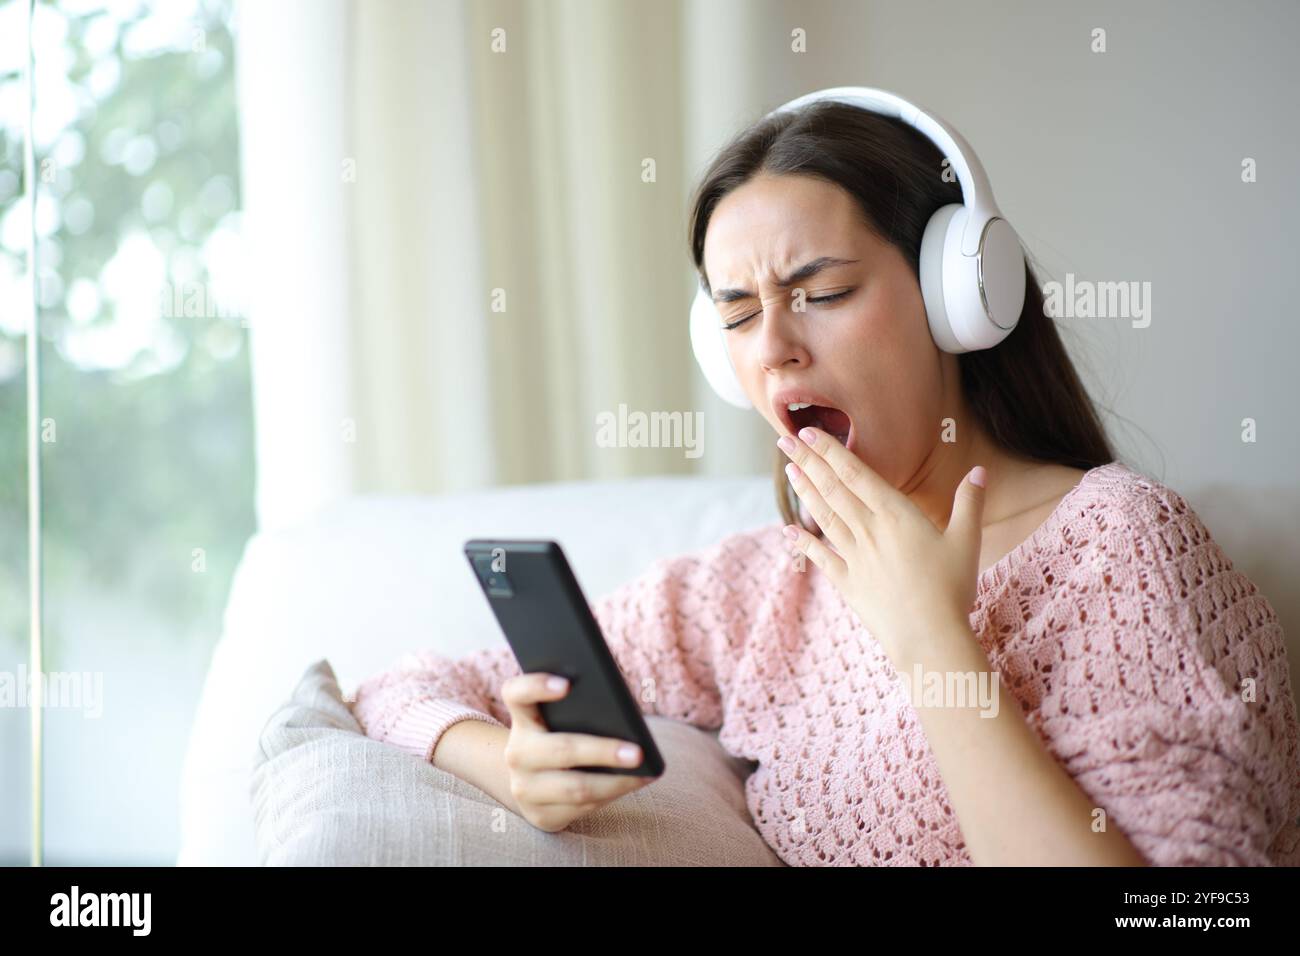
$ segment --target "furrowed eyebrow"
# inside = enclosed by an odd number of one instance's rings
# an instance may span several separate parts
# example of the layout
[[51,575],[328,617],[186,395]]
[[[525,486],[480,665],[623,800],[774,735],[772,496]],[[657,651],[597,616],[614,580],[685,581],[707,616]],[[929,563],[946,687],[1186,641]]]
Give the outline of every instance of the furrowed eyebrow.
[[[776,284],[782,288],[788,288],[796,283],[813,276],[825,269],[835,266],[856,263],[860,260],[823,256],[804,264],[787,277],[777,279]],[[713,293],[712,300],[717,304],[723,304],[746,298],[756,297],[756,293],[741,289],[722,289]]]

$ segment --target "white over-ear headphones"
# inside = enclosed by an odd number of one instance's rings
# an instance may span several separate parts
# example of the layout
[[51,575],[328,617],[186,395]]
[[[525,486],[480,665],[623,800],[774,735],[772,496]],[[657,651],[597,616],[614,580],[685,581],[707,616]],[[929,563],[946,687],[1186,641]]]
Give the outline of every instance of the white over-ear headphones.
[[[933,214],[924,230],[919,261],[920,282],[929,326],[935,343],[945,352],[958,353],[995,347],[1017,326],[1025,296],[1025,259],[1017,234],[998,211],[985,171],[969,144],[958,132],[942,120],[891,93],[866,87],[835,87],[804,95],[773,111],[769,116],[801,107],[816,100],[835,100],[902,120],[923,133],[944,153],[962,188],[964,204],[946,204]],[[743,409],[752,407],[736,375],[725,342],[722,317],[700,283],[690,315],[690,333],[694,354],[710,386],[727,402]]]

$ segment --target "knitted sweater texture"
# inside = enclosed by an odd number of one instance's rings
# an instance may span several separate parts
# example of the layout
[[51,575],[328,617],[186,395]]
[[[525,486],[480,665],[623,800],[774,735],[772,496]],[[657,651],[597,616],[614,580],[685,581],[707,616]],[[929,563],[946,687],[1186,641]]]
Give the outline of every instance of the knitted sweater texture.
[[[1180,494],[1116,461],[1089,471],[1031,536],[979,576],[970,627],[1001,681],[1001,706],[1016,706],[1053,757],[1150,863],[1158,865],[1300,865],[1300,740],[1281,625],[1270,603],[1230,561]],[[676,719],[713,731],[728,753],[756,763],[745,784],[748,809],[763,839],[790,865],[970,865],[971,858],[906,683],[830,581],[809,561],[800,571],[777,523],[726,537],[704,550],[656,561],[641,575],[591,604],[612,653],[644,713]],[[456,659],[424,651],[361,683],[349,704],[366,734],[428,760],[442,734],[458,720],[473,719],[509,726],[500,686],[520,668],[504,644]]]

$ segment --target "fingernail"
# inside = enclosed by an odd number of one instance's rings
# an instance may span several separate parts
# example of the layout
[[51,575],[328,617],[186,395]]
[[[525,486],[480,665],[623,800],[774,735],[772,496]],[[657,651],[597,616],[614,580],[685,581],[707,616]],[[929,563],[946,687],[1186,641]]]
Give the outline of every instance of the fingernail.
[[982,466],[976,466],[971,472],[969,477],[972,484],[981,487],[985,487],[986,483],[986,469]]
[[618,752],[618,756],[621,762],[628,765],[634,765],[638,762],[639,754],[639,748],[633,745],[628,744],[619,748]]
[[800,474],[800,471],[795,463],[791,462],[785,466],[785,471],[789,478],[793,480],[798,478]]
[[777,444],[785,453],[793,453],[795,446],[794,441],[790,436],[782,435],[778,440]]
[[561,677],[552,676],[547,681],[547,688],[553,691],[560,691],[566,689],[568,685],[568,681]]
[[799,437],[806,443],[810,445],[816,441],[816,432],[810,427],[805,427],[799,431]]
[[782,528],[783,533],[789,540],[793,541],[798,538],[798,532],[791,526],[788,525]]

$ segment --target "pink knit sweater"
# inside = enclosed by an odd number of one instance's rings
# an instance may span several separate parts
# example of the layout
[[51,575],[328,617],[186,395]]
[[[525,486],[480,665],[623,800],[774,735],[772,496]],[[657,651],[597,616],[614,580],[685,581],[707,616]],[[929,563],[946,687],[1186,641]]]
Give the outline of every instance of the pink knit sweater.
[[[1300,748],[1282,629],[1270,603],[1227,558],[1181,495],[1117,462],[1090,470],[1032,535],[979,577],[970,626],[1010,694],[1053,756],[1150,862],[1159,865],[1300,865]],[[656,561],[639,577],[593,603],[593,612],[631,688],[652,677],[658,698],[642,710],[713,730],[729,753],[758,763],[745,785],[748,809],[764,840],[791,865],[970,865],[962,833],[907,690],[880,649],[828,579],[811,562],[797,571],[778,523],[730,536],[702,551]],[[429,653],[361,683],[351,707],[365,733],[427,760],[443,731],[463,718],[510,725],[499,689],[520,668],[505,643],[455,660]]]

